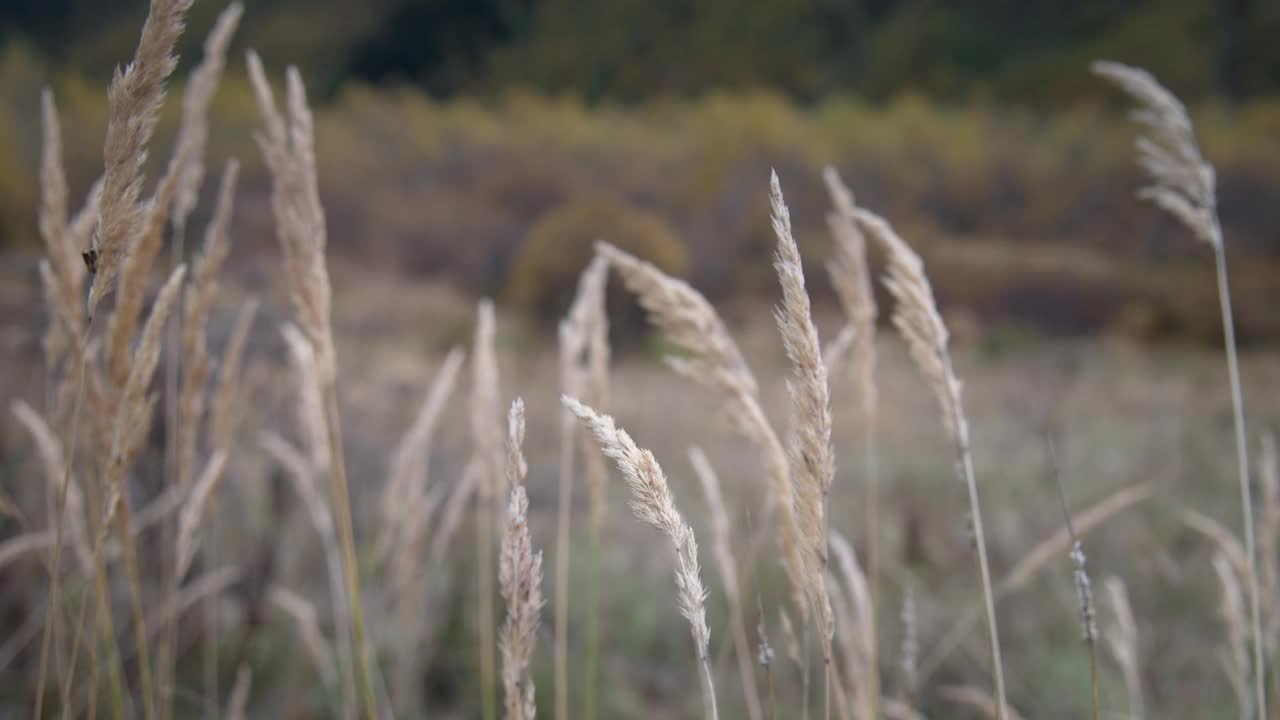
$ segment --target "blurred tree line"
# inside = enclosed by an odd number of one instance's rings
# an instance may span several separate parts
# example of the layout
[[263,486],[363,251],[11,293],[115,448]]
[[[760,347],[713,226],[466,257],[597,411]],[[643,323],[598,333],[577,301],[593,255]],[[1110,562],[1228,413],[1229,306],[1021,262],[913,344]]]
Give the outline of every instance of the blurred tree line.
[[[949,100],[981,98],[1053,107],[1099,91],[1083,70],[1089,59],[1102,56],[1147,66],[1190,100],[1213,95],[1236,100],[1276,93],[1280,81],[1280,2],[1265,0],[473,0],[248,0],[242,42],[258,48],[267,60],[300,64],[318,90],[332,97],[348,80],[418,85],[436,97],[491,94],[515,86],[597,100],[637,101],[653,96],[692,96],[716,89],[770,88],[805,102],[835,93],[852,93],[879,100],[905,90]],[[60,69],[101,76],[130,55],[145,0],[5,0],[0,3],[0,43],[25,42]],[[223,3],[197,1],[191,23],[204,27]],[[197,56],[198,32],[186,36],[186,58]]]

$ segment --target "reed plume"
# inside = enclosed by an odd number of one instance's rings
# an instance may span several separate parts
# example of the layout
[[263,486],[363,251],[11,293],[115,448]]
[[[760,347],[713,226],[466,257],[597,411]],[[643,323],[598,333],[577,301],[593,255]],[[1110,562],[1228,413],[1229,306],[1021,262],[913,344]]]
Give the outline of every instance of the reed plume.
[[960,382],[955,374],[948,349],[948,331],[939,313],[920,257],[896,234],[885,220],[863,209],[857,209],[856,216],[859,227],[885,249],[889,259],[888,277],[885,284],[896,301],[893,318],[894,323],[906,342],[911,355],[934,392],[940,405],[944,425],[955,445],[957,455],[955,466],[957,477],[966,487],[985,607],[994,680],[994,699],[997,719],[1005,719],[1005,687],[993,593],[977,486],[973,465],[968,425],[963,411]]
[[1149,134],[1137,139],[1138,163],[1153,183],[1139,192],[1139,196],[1151,201],[1181,222],[1199,239],[1210,246],[1214,254],[1227,370],[1232,401],[1237,470],[1247,557],[1250,628],[1253,645],[1253,701],[1262,720],[1267,718],[1264,648],[1260,606],[1259,577],[1249,467],[1248,440],[1238,361],[1225,245],[1217,207],[1215,174],[1213,166],[1203,159],[1192,123],[1182,102],[1145,70],[1113,62],[1095,61],[1092,66],[1094,73],[1115,84],[1139,106],[1132,118],[1147,127]]
[[632,494],[630,506],[638,519],[655,527],[667,535],[672,544],[677,566],[675,573],[678,607],[689,624],[701,670],[705,716],[712,720],[718,717],[708,649],[710,634],[706,621],[705,604],[706,591],[701,580],[695,535],[677,509],[665,475],[651,452],[640,449],[625,431],[617,427],[611,417],[597,413],[574,398],[564,396],[561,402],[592,432],[606,455],[614,460]]
[[524,405],[520,398],[512,403],[508,418],[506,477],[511,493],[503,533],[499,567],[499,587],[507,607],[507,619],[502,629],[500,647],[503,660],[503,680],[505,717],[509,720],[533,720],[536,714],[535,687],[530,669],[543,601],[541,592],[542,576],[542,553],[533,551],[527,522],[528,502],[524,485],[527,467],[522,451],[525,428]]

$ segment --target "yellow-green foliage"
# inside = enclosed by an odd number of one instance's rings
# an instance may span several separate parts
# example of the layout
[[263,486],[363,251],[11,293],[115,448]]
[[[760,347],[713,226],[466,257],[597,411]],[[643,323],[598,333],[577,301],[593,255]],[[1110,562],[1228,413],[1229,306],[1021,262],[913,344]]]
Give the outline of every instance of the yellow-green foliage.
[[594,244],[600,240],[605,240],[624,250],[653,263],[668,273],[682,275],[688,271],[689,259],[687,250],[669,225],[658,214],[630,206],[615,197],[594,192],[573,199],[542,217],[531,229],[514,263],[508,285],[509,298],[513,304],[532,311],[546,319],[561,317],[573,298],[577,279],[594,254]]

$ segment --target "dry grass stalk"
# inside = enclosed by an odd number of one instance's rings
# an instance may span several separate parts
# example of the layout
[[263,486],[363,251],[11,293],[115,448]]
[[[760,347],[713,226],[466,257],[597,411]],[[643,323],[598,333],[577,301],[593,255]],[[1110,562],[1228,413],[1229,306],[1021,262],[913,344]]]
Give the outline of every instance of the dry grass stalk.
[[[63,514],[72,485],[71,476],[79,425],[79,406],[82,396],[86,357],[81,307],[83,266],[77,263],[77,250],[69,246],[67,227],[67,183],[63,164],[61,132],[52,92],[46,87],[42,93],[42,121],[43,137],[40,182],[39,230],[46,244],[48,259],[40,264],[47,307],[53,316],[42,343],[46,358],[47,378],[54,374],[61,356],[70,345],[80,361],[74,391],[72,432],[68,442],[69,454],[60,479],[53,482],[53,507],[54,545],[50,566],[50,604],[55,608],[60,606],[61,552],[63,541]],[[45,687],[57,614],[46,615],[41,643],[35,712],[38,718],[42,712]],[[61,388],[47,390],[54,396],[46,408],[55,423],[59,421]],[[74,517],[84,518],[83,510]]]
[[[156,713],[147,630],[135,541],[131,528],[131,514],[125,486],[125,473],[136,457],[149,431],[154,407],[154,396],[148,396],[148,389],[159,359],[161,335],[170,310],[175,301],[186,271],[185,265],[179,265],[157,295],[134,352],[128,377],[120,392],[113,423],[114,430],[102,485],[109,494],[93,552],[96,575],[105,576],[100,551],[107,531],[114,521],[131,595],[142,699],[146,718],[156,718]],[[105,584],[100,581],[97,587],[99,606],[106,607]]]
[[238,428],[241,413],[238,408],[242,385],[240,375],[243,355],[259,304],[256,298],[250,298],[244,302],[238,312],[225,350],[221,360],[210,406],[208,429],[208,446],[215,449],[229,449]]
[[227,459],[226,450],[217,450],[210,457],[194,486],[179,518],[176,551],[177,564],[176,579],[180,582],[187,575],[199,544],[198,531],[206,509],[223,476]]
[[[20,423],[26,428],[35,442],[44,472],[50,498],[55,498],[63,478],[67,471],[61,444],[41,415],[23,401],[16,401],[11,404],[11,410]],[[92,573],[92,554],[86,522],[84,494],[73,476],[66,487],[63,510],[66,514],[66,521],[70,534],[70,542],[86,578]],[[56,498],[50,507],[57,508]],[[50,517],[51,526],[55,521]]]
[[944,686],[939,689],[939,695],[945,700],[955,704],[968,706],[992,718],[1006,718],[1010,720],[1022,720],[1021,715],[1006,703],[1002,705],[995,700],[992,696],[980,688],[969,686]]
[[238,168],[238,162],[231,160],[224,171],[216,208],[207,230],[203,250],[193,265],[192,277],[186,291],[183,312],[181,347],[182,355],[182,378],[178,406],[178,484],[187,487],[195,470],[197,437],[200,421],[204,413],[206,394],[205,386],[211,368],[205,333],[207,320],[218,291],[217,276],[229,251],[228,237]]
[[236,676],[228,703],[227,716],[228,720],[246,720],[247,716],[246,712],[252,681],[252,673],[248,665],[242,664],[237,671]]
[[[848,693],[859,706],[855,716],[864,720],[875,720],[878,716],[879,700],[871,695],[879,689],[869,681],[874,677],[869,665],[875,661],[876,655],[873,646],[875,621],[868,580],[849,541],[833,529],[830,534],[830,547],[845,585],[843,595],[847,596],[845,612],[839,615],[838,629],[842,642],[846,674],[844,681]],[[830,576],[835,581],[839,577],[833,571]]]
[[[609,260],[597,254],[580,276],[575,297],[558,330],[561,393],[587,398],[603,408],[607,391],[607,370],[609,359],[607,314],[605,304]],[[560,473],[558,491],[555,594],[555,715],[558,720],[568,720],[568,613],[573,484],[579,427],[574,418],[567,410],[562,410],[560,417]],[[592,554],[596,552],[604,511],[604,458],[597,452],[584,452],[585,473],[590,497],[590,525],[592,533]],[[585,681],[589,685],[594,685],[594,650],[589,648]],[[595,623],[594,589],[590,593],[589,624]],[[583,714],[590,718],[594,712],[592,695]]]
[[430,385],[415,419],[398,443],[392,453],[388,477],[380,499],[380,508],[383,520],[383,531],[377,547],[386,550],[396,545],[396,537],[407,540],[411,533],[407,530],[420,514],[421,504],[429,485],[429,467],[434,434],[444,407],[457,385],[457,378],[466,354],[459,348],[453,348],[446,356]]
[[495,684],[493,581],[493,535],[503,470],[502,436],[498,419],[500,415],[499,382],[495,348],[495,324],[493,302],[487,299],[479,302],[472,358],[472,382],[470,400],[470,421],[476,465],[480,472],[476,524],[478,561],[477,566],[479,651],[483,716],[485,720],[494,720],[497,714]]
[[175,301],[186,271],[185,265],[180,265],[171,275],[156,297],[149,317],[144,326],[131,362],[130,373],[121,391],[113,424],[114,428],[111,454],[106,465],[103,484],[109,494],[103,526],[107,525],[115,518],[125,496],[124,477],[126,469],[130,466],[150,428],[153,403],[148,397],[148,389],[159,359],[161,333],[170,310]]
[[710,633],[706,621],[704,600],[706,595],[700,575],[696,540],[693,532],[678,511],[665,476],[651,452],[640,449],[625,431],[617,427],[611,417],[597,413],[577,400],[566,396],[562,400],[565,406],[578,417],[596,438],[605,454],[615,461],[632,494],[631,507],[636,517],[664,532],[672,543],[677,565],[675,574],[678,603],[681,613],[689,623],[702,673],[702,687],[706,717],[714,719],[717,715],[714,687],[710,670],[708,646]]
[[731,527],[719,480],[704,452],[699,447],[689,447],[688,452],[689,458],[704,493],[712,537],[712,553],[720,573],[731,615],[730,629],[749,717],[753,720],[761,720],[763,716],[752,663],[753,659],[745,626],[745,614],[742,607],[742,596],[736,562],[733,556]]
[[[1035,546],[995,585],[995,598],[997,602],[1008,595],[1021,589],[1041,570],[1050,566],[1072,547],[1072,533],[1065,526]],[[1088,508],[1073,515],[1071,523],[1078,537],[1083,538],[1095,528],[1117,514],[1152,497],[1153,487],[1144,483],[1121,489]],[[919,667],[919,683],[927,682],[940,667],[943,660],[960,645],[983,616],[983,607],[977,605],[963,615],[924,658]]]
[[108,326],[105,350],[108,375],[113,387],[119,388],[126,380],[129,370],[129,358],[130,344],[135,334],[144,300],[145,290],[152,265],[162,243],[170,207],[178,185],[176,171],[180,169],[183,157],[179,156],[174,159],[177,168],[162,177],[153,195],[147,203],[138,231],[138,236],[123,260],[119,274],[117,299]]
[[451,545],[454,537],[461,526],[465,511],[471,496],[477,492],[482,474],[479,464],[473,461],[468,464],[452,491],[443,509],[439,526],[431,540],[431,563],[438,565],[444,561],[444,554]]
[[295,407],[295,419],[309,463],[320,472],[327,472],[331,455],[329,431],[325,418],[320,376],[314,347],[308,341],[304,332],[291,323],[285,323],[279,330],[286,343],[296,380],[298,397]]
[[264,129],[256,138],[272,178],[272,204],[277,236],[283,252],[286,280],[299,324],[312,351],[322,405],[328,457],[326,467],[330,489],[330,506],[340,546],[352,632],[351,662],[356,666],[365,715],[377,718],[377,703],[361,597],[353,515],[343,447],[337,392],[336,356],[331,325],[331,286],[325,262],[326,228],[324,212],[319,195],[314,144],[314,125],[300,73],[293,66],[286,70],[286,99],[288,122],[276,109],[273,94],[257,55],[251,51],[247,55],[247,64]]
[[1216,550],[1228,561],[1235,572],[1242,576],[1247,574],[1248,570],[1247,554],[1243,545],[1237,537],[1227,528],[1216,520],[1195,510],[1183,510],[1182,515],[1183,522],[1190,528],[1200,533],[1215,544]]
[[900,683],[901,701],[907,708],[913,708],[919,687],[919,629],[914,584],[908,581],[904,587],[900,617],[902,629],[898,661],[898,668],[901,675]]
[[856,215],[860,228],[885,248],[889,257],[889,271],[885,284],[895,299],[894,324],[907,342],[910,353],[937,397],[942,411],[943,421],[956,447],[956,474],[967,490],[970,516],[976,545],[980,581],[984,597],[998,717],[1004,718],[1005,688],[994,600],[976,479],[974,473],[968,426],[961,400],[961,385],[953,369],[948,347],[948,332],[939,313],[920,258],[892,229],[884,219],[859,208]]
[[812,319],[800,254],[792,232],[789,214],[776,172],[771,174],[770,195],[773,228],[777,239],[774,262],[783,294],[782,305],[775,310],[775,317],[792,370],[787,386],[791,402],[792,427],[788,435],[787,450],[798,528],[804,545],[803,560],[806,596],[818,622],[824,660],[829,675],[835,622],[826,588],[826,575],[828,560],[827,535],[827,508],[835,471],[834,453],[831,442],[831,420],[829,387],[818,334]]
[[525,431],[524,404],[519,398],[512,405],[508,419],[506,476],[511,489],[507,516],[503,533],[499,567],[499,587],[507,607],[507,618],[501,634],[500,646],[503,662],[504,716],[510,720],[533,720],[536,714],[535,687],[530,669],[543,601],[541,592],[542,576],[542,553],[533,551],[527,521],[528,501],[523,483],[527,474],[527,466],[521,450]]
[[51,330],[56,327],[71,334],[65,341],[73,342],[80,336],[83,324],[83,283],[85,268],[79,254],[81,246],[73,244],[74,240],[69,229],[68,188],[63,162],[63,151],[59,119],[52,91],[46,87],[42,93],[43,140],[40,173],[40,205],[38,211],[39,229],[45,245],[55,291],[52,295],[53,302],[49,309],[60,317],[64,323],[51,323]]
[[173,51],[193,0],[152,0],[149,14],[144,24],[133,61],[122,70],[117,69],[108,92],[108,122],[104,147],[104,172],[97,232],[91,248],[96,266],[88,299],[88,315],[92,316],[97,305],[111,289],[111,285],[140,235],[146,209],[140,202],[147,148],[154,131],[165,92],[164,84],[178,63]]
[[1143,720],[1145,714],[1141,675],[1141,654],[1137,626],[1124,581],[1117,577],[1109,576],[1104,581],[1104,587],[1114,618],[1114,624],[1110,624],[1103,635],[1106,646],[1120,669],[1124,680],[1128,697],[1128,715],[1134,720]]
[[1280,459],[1277,455],[1276,441],[1273,432],[1266,430],[1261,435],[1259,466],[1259,476],[1263,499],[1259,549],[1262,573],[1262,592],[1265,625],[1264,630],[1269,660],[1271,660],[1276,678],[1273,682],[1273,687],[1280,688],[1280,667],[1276,667],[1277,648],[1280,639],[1280,556]]
[[[845,316],[852,345],[849,374],[855,389],[862,440],[863,468],[867,488],[864,514],[867,564],[866,572],[869,585],[873,617],[878,594],[879,560],[879,523],[878,456],[876,438],[877,393],[875,383],[876,354],[875,350],[878,312],[867,253],[867,242],[855,219],[856,204],[853,195],[833,167],[826,167],[822,173],[834,208],[826,217],[835,242],[834,256],[826,267]],[[869,667],[872,697],[879,697],[878,644],[874,625],[871,631],[873,655]],[[836,370],[828,363],[829,372]]]
[[[685,282],[662,273],[657,267],[601,242],[597,247],[619,273],[628,289],[637,296],[653,324],[663,331],[671,341],[682,348],[691,357],[668,360],[668,364],[679,373],[718,393],[725,411],[741,435],[761,449],[770,482],[762,530],[772,529],[773,515],[777,514],[777,534],[796,607],[804,611],[804,577],[800,535],[786,450],[760,405],[758,384],[735,342],[715,310],[703,296]],[[744,565],[750,574],[760,547],[753,542]]]
[[1251,697],[1249,677],[1251,673],[1248,649],[1248,624],[1240,579],[1231,563],[1220,550],[1213,556],[1213,565],[1221,591],[1220,615],[1226,631],[1227,640],[1226,647],[1217,648],[1215,655],[1236,696],[1240,718],[1245,719],[1255,716]]
[[1197,238],[1211,246],[1214,254],[1227,369],[1232,402],[1237,471],[1247,558],[1250,625],[1253,642],[1253,673],[1254,703],[1262,720],[1267,718],[1264,647],[1260,605],[1259,578],[1249,467],[1248,439],[1239,370],[1225,245],[1216,203],[1215,171],[1202,157],[1191,121],[1182,103],[1147,71],[1118,63],[1099,61],[1092,66],[1095,73],[1115,83],[1139,105],[1132,117],[1148,127],[1149,134],[1137,140],[1139,164],[1151,178],[1152,185],[1140,191],[1140,196],[1150,200],[1182,222]]
[[266,431],[260,438],[260,446],[282,466],[302,501],[322,544],[333,611],[337,650],[342,660],[343,717],[353,717],[355,700],[355,676],[351,642],[351,616],[346,592],[340,545],[329,506],[325,502],[318,483],[320,471],[309,461],[307,456],[278,435]]
[[757,645],[756,661],[763,669],[766,676],[768,695],[769,716],[770,720],[776,720],[777,712],[772,670],[775,653],[769,642],[762,600],[758,592],[756,597],[757,613],[756,635]]
[[303,644],[324,683],[328,687],[335,687],[337,678],[334,659],[331,651],[322,631],[315,606],[303,597],[281,586],[273,586],[268,594],[269,602],[291,620]]
[[276,232],[284,257],[286,281],[300,327],[314,346],[321,382],[328,385],[336,380],[336,359],[330,323],[332,291],[325,262],[327,238],[324,214],[319,195],[315,162],[313,121],[299,72],[291,65],[286,71],[286,91],[287,119],[277,110],[271,88],[257,54],[251,50],[246,54],[247,66],[264,127],[255,137],[272,178],[271,204],[276,220]]
[[186,158],[178,173],[178,188],[173,202],[172,217],[176,237],[182,237],[186,223],[198,200],[199,189],[205,173],[204,160],[209,131],[208,110],[219,85],[226,63],[227,51],[243,13],[243,5],[237,1],[229,4],[220,14],[205,40],[202,61],[191,71],[183,97],[181,120],[175,144],[176,148],[175,157],[185,154]]

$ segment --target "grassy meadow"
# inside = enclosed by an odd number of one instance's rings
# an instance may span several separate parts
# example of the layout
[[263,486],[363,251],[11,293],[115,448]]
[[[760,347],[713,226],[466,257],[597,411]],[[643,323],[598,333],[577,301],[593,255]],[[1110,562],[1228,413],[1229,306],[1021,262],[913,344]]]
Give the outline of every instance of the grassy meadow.
[[[984,101],[952,106],[905,94],[878,104],[835,98],[804,106],[763,91],[613,106],[513,91],[491,101],[431,100],[414,90],[352,86],[313,107],[303,72],[263,63],[234,40],[240,5],[186,33],[209,33],[203,58],[171,59],[189,0],[154,0],[132,63],[104,88],[51,69],[13,45],[0,59],[0,398],[0,718],[750,718],[1262,718],[1280,711],[1280,469],[1270,431],[1280,423],[1280,189],[1280,104],[1183,107],[1135,70],[1101,68],[1125,90],[1051,114]],[[1229,290],[1236,342],[1224,353],[1220,290]],[[1133,101],[1152,113],[1138,126],[1121,112]],[[1251,462],[1241,498],[1240,446]]]

